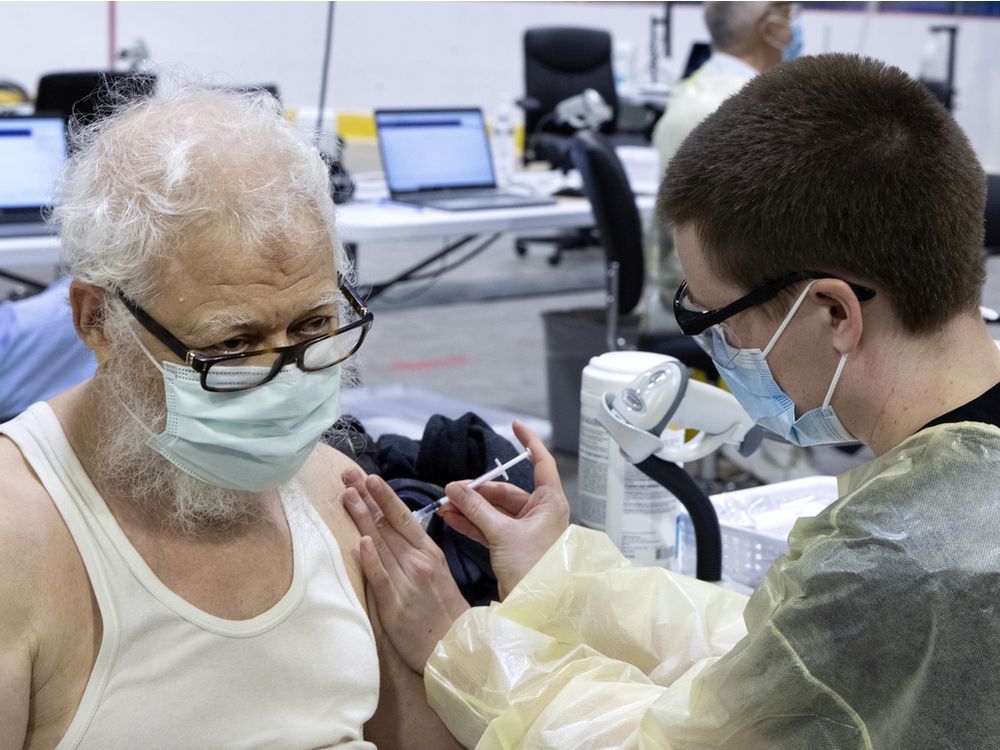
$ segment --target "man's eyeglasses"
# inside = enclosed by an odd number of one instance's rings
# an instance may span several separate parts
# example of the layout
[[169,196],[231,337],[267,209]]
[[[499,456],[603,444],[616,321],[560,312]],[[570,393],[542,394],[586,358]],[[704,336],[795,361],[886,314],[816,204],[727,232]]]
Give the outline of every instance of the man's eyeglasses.
[[232,392],[252,389],[271,381],[286,366],[294,364],[307,373],[320,371],[341,363],[359,350],[373,322],[373,314],[366,308],[355,290],[342,279],[338,290],[347,302],[349,323],[293,345],[239,353],[216,355],[203,355],[185,344],[154,319],[134,301],[119,290],[116,295],[140,324],[152,335],[199,374],[202,388],[214,392]]
[[[690,298],[686,281],[682,282],[674,298],[673,309],[678,326],[685,335],[693,336],[717,364],[727,369],[742,348],[741,342],[724,322],[734,315],[774,299],[781,291],[798,282],[805,280],[828,278],[839,278],[828,273],[812,271],[794,273],[766,284],[721,308],[707,310],[696,305]],[[846,282],[861,303],[867,301],[877,295],[873,289],[851,282]],[[720,353],[712,342],[715,336],[720,336],[725,343],[725,361],[720,361]]]

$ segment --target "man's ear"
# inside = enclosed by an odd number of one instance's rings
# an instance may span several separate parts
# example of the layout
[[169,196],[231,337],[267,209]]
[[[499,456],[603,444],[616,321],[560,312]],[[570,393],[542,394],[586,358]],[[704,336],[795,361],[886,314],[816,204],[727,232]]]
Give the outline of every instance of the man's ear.
[[81,339],[94,353],[99,365],[104,364],[109,346],[109,341],[105,334],[103,312],[108,291],[94,285],[74,279],[69,287],[69,299],[72,311],[74,328]]
[[849,354],[857,348],[863,331],[863,321],[860,302],[848,283],[839,279],[818,279],[810,288],[810,295],[816,303],[826,308],[828,315],[828,323],[832,331],[834,347],[842,354]]

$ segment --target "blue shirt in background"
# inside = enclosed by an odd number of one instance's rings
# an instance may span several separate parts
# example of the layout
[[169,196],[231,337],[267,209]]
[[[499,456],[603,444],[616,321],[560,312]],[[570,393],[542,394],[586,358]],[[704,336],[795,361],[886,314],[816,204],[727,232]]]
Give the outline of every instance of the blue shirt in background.
[[93,354],[78,337],[72,324],[72,315],[68,300],[68,289],[71,279],[67,278],[54,283],[41,293],[26,299],[0,304],[0,423],[15,416],[36,401],[45,400],[93,375],[96,369],[96,361]]

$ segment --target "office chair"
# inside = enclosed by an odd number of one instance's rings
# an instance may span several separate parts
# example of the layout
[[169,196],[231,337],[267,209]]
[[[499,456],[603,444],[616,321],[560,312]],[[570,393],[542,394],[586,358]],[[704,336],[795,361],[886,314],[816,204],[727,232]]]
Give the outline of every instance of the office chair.
[[224,85],[212,87],[220,90],[237,94],[252,95],[262,92],[266,92],[272,96],[280,103],[282,102],[279,89],[277,84],[264,83],[266,84],[248,85]]
[[[525,97],[517,102],[524,111],[524,164],[542,160],[566,172],[573,166],[568,152],[575,129],[556,120],[555,111],[559,103],[590,88],[598,92],[614,113],[613,119],[600,127],[600,131],[609,137],[615,145],[649,145],[649,135],[619,132],[618,124],[620,108],[612,68],[612,39],[608,31],[573,27],[545,27],[526,30],[523,39],[525,74]],[[529,242],[555,244],[555,249],[548,261],[553,265],[559,264],[562,251],[593,246],[597,240],[589,229],[551,237],[524,237],[516,240],[515,249],[519,255],[526,255]]]
[[1000,254],[1000,175],[987,175],[987,199],[984,218],[984,247],[988,254]]
[[61,113],[66,120],[81,125],[89,124],[112,112],[116,106],[150,95],[155,91],[157,75],[146,73],[132,73],[109,71],[80,71],[45,74],[39,81],[35,107],[37,112],[48,111]]
[[691,337],[676,334],[652,335],[639,332],[638,317],[634,311],[641,299],[644,275],[643,230],[634,196],[624,171],[613,149],[602,135],[583,131],[572,139],[570,154],[572,162],[582,175],[585,192],[589,198],[609,271],[605,309],[587,308],[547,311],[542,315],[546,333],[549,417],[552,424],[552,444],[557,450],[575,452],[578,440],[582,371],[592,357],[608,351],[631,347],[675,357],[689,367],[702,370],[713,383],[719,377],[712,360]]
[[29,95],[25,88],[15,81],[0,79],[0,105],[7,105],[18,104],[30,101]]
[[[622,342],[617,321],[633,312],[641,300],[645,276],[642,226],[634,195],[623,168],[611,144],[602,136],[589,132],[580,132],[572,138],[570,153],[572,162],[583,178],[584,190],[590,202],[609,268],[618,268],[607,299],[607,341],[610,349],[620,348],[629,342]],[[691,337],[677,334],[640,334],[634,343],[638,349],[673,356],[689,366],[703,371],[713,379],[717,378],[717,372],[711,359]]]

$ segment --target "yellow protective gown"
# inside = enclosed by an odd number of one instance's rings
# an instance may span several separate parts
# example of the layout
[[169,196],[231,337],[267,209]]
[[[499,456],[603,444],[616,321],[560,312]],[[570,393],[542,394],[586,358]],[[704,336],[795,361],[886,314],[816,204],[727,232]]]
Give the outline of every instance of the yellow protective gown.
[[463,745],[482,748],[742,748],[935,748],[1000,748],[1000,428],[965,422],[925,429],[882,457],[841,478],[841,498],[815,518],[799,519],[790,535],[790,554],[778,559],[750,600],[715,586],[653,568],[633,569],[602,534],[572,526],[501,604],[467,611],[438,645],[424,673],[430,703]]

